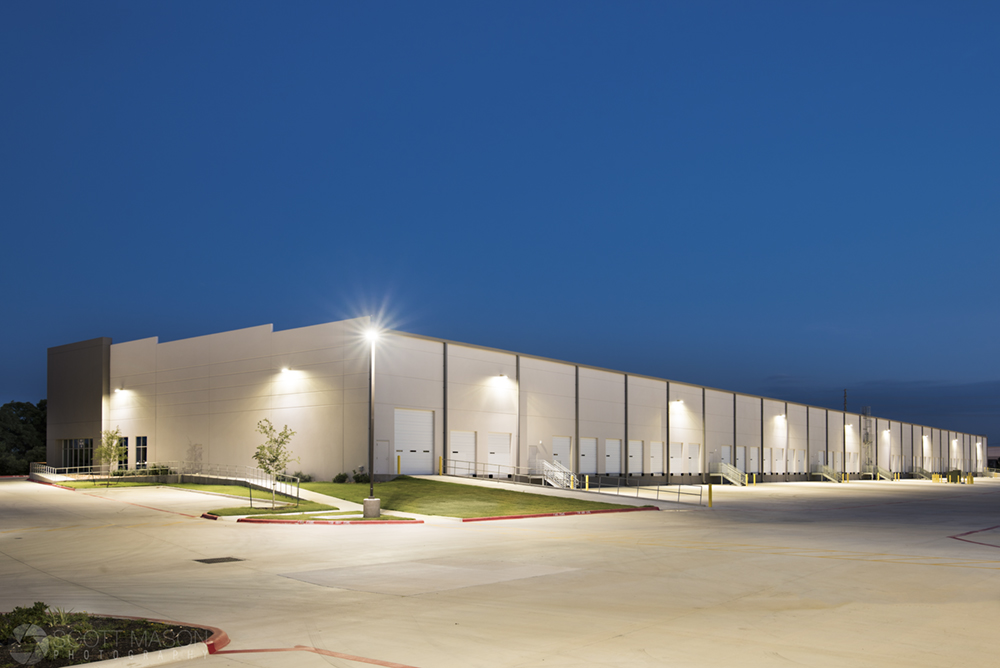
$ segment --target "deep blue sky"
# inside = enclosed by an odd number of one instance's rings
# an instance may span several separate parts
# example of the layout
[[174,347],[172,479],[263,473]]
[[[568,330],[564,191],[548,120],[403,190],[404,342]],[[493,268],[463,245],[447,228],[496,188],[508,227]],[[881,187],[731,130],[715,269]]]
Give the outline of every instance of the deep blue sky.
[[0,278],[6,300],[0,333],[0,402],[44,397],[46,347],[99,336],[170,340],[267,323],[283,330],[386,309],[398,329],[836,408],[846,386],[851,411],[869,403],[876,414],[1000,437],[997,274],[993,259],[1000,231],[1000,4],[993,2],[359,2],[91,2],[7,2],[0,4]]

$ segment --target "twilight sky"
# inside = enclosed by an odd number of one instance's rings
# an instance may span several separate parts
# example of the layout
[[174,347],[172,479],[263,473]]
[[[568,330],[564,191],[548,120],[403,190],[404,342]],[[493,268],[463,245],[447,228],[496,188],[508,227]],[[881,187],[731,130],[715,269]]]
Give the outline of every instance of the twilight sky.
[[267,323],[283,330],[383,310],[398,329],[839,409],[845,387],[850,411],[871,404],[876,415],[1000,437],[1000,361],[996,353],[998,286],[993,259],[1000,232],[1000,4],[993,2],[446,2],[89,2],[10,1],[0,4],[0,283],[7,302],[0,330],[0,402],[44,398],[46,347],[101,336],[170,340]]

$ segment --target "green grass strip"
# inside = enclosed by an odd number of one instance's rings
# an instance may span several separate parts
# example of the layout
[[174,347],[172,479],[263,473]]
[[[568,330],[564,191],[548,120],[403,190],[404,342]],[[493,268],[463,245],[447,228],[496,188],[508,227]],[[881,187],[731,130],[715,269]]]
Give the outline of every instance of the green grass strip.
[[[483,487],[401,476],[390,482],[375,484],[375,496],[381,499],[382,509],[423,514],[466,518],[536,514],[604,509],[629,508],[634,506],[589,501]],[[301,488],[361,504],[369,492],[369,484],[312,482],[303,484]]]
[[258,501],[255,497],[253,509],[248,506],[228,507],[207,511],[210,513],[219,516],[252,515],[279,514],[321,511],[337,511],[338,507],[307,501],[303,501],[297,506],[280,507],[272,509],[268,501]]
[[[307,521],[349,521],[353,522],[385,520],[395,520],[412,521],[413,518],[388,515],[383,515],[378,518],[346,517],[328,517],[325,515],[318,516],[302,515],[293,515],[286,514],[282,515],[265,515],[255,516],[255,518],[266,519],[300,520]],[[333,513],[329,514],[338,516],[345,513]]]

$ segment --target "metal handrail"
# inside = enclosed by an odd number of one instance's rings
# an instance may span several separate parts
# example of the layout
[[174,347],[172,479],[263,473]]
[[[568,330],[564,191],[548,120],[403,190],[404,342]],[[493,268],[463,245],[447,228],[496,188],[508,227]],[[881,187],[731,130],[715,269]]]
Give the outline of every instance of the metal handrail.
[[542,468],[544,480],[555,487],[568,488],[575,488],[579,486],[577,479],[568,468],[557,461],[542,460]]
[[841,483],[840,476],[833,468],[828,465],[822,464],[817,464],[813,466],[812,474],[819,475],[833,482]]
[[717,475],[737,486],[744,486],[746,482],[745,473],[736,467],[724,462],[713,462],[711,466],[713,475]]

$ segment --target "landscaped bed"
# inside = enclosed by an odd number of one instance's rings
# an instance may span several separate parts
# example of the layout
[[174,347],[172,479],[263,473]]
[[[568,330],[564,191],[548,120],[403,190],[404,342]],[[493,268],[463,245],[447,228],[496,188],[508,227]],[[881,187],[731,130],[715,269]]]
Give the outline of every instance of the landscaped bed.
[[172,651],[183,646],[208,641],[212,634],[209,629],[153,621],[94,616],[48,608],[45,603],[37,602],[31,606],[15,608],[12,612],[0,614],[0,668],[18,668],[29,665],[39,668],[57,668],[116,658],[154,654],[162,650]]
[[[468,518],[541,514],[591,510],[633,508],[634,506],[597,502],[482,487],[401,476],[391,481],[375,484],[375,496],[380,498],[382,509],[421,514]],[[301,484],[304,489],[359,503],[369,495],[369,484],[312,482]]]

